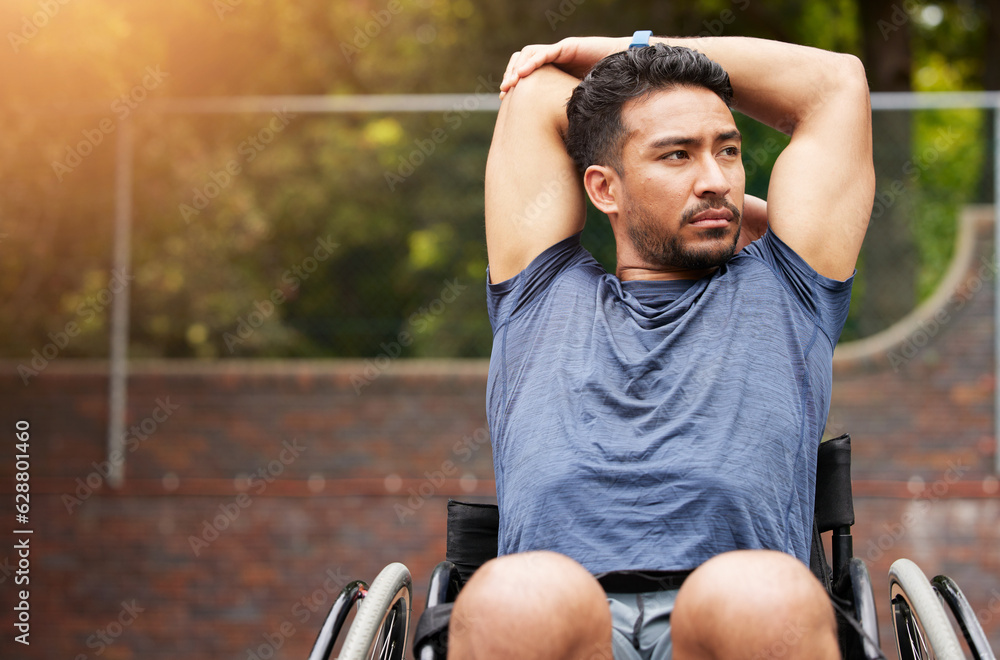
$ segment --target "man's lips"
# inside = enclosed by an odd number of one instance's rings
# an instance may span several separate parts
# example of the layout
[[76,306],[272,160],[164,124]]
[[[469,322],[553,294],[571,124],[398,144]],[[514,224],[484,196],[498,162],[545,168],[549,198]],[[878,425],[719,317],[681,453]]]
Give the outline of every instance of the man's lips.
[[733,213],[727,209],[712,209],[695,215],[688,224],[699,227],[723,227],[730,223],[733,219]]

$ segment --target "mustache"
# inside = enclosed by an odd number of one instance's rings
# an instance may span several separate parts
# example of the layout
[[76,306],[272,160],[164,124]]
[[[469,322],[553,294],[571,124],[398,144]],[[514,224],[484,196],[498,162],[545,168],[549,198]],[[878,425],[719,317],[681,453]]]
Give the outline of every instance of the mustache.
[[681,218],[682,224],[686,224],[690,223],[694,216],[707,210],[724,208],[730,211],[733,215],[733,220],[738,223],[741,219],[742,214],[740,209],[723,197],[710,197],[695,206],[684,211]]

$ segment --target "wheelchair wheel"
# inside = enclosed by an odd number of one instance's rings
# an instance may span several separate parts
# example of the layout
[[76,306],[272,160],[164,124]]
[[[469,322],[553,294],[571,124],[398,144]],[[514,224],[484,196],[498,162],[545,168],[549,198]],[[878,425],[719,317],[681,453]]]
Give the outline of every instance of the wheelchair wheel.
[[308,660],[330,660],[336,641],[353,605],[362,598],[362,594],[367,590],[368,585],[362,581],[354,581],[345,587],[333,604],[325,620],[311,652]]
[[897,650],[900,660],[922,660],[926,659],[959,660],[965,657],[952,625],[936,593],[925,575],[915,563],[907,559],[900,559],[892,564],[889,573],[890,595]]
[[949,607],[961,629],[974,660],[996,660],[986,636],[981,626],[976,613],[968,602],[962,591],[952,579],[944,575],[939,575],[931,580],[933,587]]
[[411,576],[406,566],[400,563],[392,563],[385,567],[372,583],[360,605],[358,612],[344,642],[339,658],[343,660],[401,660],[405,649],[412,598]]

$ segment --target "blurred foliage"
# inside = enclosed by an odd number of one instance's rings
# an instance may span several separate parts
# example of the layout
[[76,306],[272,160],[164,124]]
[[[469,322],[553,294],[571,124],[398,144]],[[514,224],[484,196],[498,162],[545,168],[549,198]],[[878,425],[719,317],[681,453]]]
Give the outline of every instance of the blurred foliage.
[[[168,357],[337,356],[487,356],[492,340],[486,315],[482,185],[494,114],[474,111],[478,92],[494,92],[510,53],[526,44],[582,34],[627,34],[644,25],[671,34],[737,34],[773,38],[861,54],[858,0],[752,3],[742,0],[702,0],[683,3],[558,0],[476,3],[469,0],[369,0],[281,3],[258,0],[215,0],[51,2],[7,0],[0,5],[0,24],[9,44],[0,50],[4,92],[0,105],[0,293],[0,356],[22,358],[55,343],[61,356],[106,356],[109,302],[123,287],[112,271],[115,143],[125,120],[133,125],[136,147],[133,191],[132,270],[128,275],[132,356]],[[913,226],[920,254],[919,287],[922,297],[931,293],[952,255],[957,211],[976,197],[987,152],[988,114],[965,110],[916,113],[911,147],[917,176],[900,175],[916,199]],[[977,89],[985,75],[989,10],[986,2],[911,3],[914,87],[926,90]],[[465,103],[446,113],[298,114],[185,115],[149,112],[150,99],[254,95],[371,94],[388,93],[466,93]],[[766,197],[767,178],[786,137],[739,116],[745,138],[748,191]],[[614,247],[607,221],[591,207],[584,240],[601,262],[614,269]],[[865,293],[863,258],[856,294]],[[943,147],[941,130],[953,138]]]

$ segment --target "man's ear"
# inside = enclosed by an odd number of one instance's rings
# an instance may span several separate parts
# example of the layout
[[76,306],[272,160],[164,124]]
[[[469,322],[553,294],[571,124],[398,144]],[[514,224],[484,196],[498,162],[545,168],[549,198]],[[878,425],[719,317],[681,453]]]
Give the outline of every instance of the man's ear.
[[584,173],[584,185],[588,195],[595,207],[609,216],[619,213],[619,203],[620,179],[617,173],[612,168],[600,165],[590,165]]

